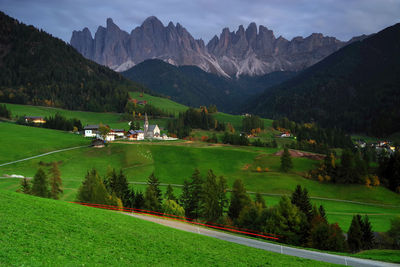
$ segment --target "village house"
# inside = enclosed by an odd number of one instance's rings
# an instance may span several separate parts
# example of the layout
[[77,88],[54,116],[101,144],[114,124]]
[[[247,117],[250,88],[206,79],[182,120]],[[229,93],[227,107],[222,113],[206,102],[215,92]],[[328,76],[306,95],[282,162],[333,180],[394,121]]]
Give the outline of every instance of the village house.
[[127,136],[128,140],[144,140],[144,132],[140,130],[131,130],[129,131]]
[[104,141],[100,139],[94,139],[92,142],[92,146],[98,148],[104,147]]
[[125,130],[123,129],[111,129],[109,134],[113,135],[117,138],[123,138],[125,135]]
[[291,134],[288,132],[283,132],[285,133],[281,133],[280,137],[282,138],[291,137]]
[[99,125],[88,125],[84,127],[84,136],[87,137],[96,137],[97,134],[99,129]]
[[43,117],[39,116],[25,116],[24,118],[26,123],[32,123],[41,124],[46,123],[46,122]]

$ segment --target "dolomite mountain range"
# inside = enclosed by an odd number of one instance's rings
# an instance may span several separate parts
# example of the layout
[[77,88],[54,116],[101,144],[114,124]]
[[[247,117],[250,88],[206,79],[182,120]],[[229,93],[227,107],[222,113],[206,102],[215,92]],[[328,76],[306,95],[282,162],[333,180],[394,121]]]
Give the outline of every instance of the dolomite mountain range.
[[85,28],[80,31],[73,31],[70,44],[84,56],[89,59],[120,72],[128,69],[148,59],[160,59],[177,66],[186,65],[194,65],[205,71],[227,77],[238,77],[243,74],[251,76],[262,75],[276,71],[300,71],[318,62],[347,44],[365,37],[355,37],[347,42],[340,41],[334,37],[327,37],[320,33],[314,33],[307,37],[296,37],[289,41],[281,36],[276,38],[273,31],[261,25],[257,28],[255,23],[249,24],[246,30],[241,24],[237,31],[231,31],[227,28],[223,29],[219,37],[215,35],[206,45],[203,40],[194,38],[182,25],[170,22],[166,27],[159,19],[153,16],[146,19],[141,25],[132,30],[130,34],[120,29],[111,18],[107,19],[106,27],[99,26],[93,38],[89,29]]

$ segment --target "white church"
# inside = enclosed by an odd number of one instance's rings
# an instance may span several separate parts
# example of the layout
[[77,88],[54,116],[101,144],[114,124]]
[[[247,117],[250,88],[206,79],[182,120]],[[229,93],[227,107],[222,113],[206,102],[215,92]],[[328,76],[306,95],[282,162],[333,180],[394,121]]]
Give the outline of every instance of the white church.
[[156,138],[160,137],[160,130],[158,126],[159,125],[149,125],[147,114],[146,112],[145,114],[144,131],[144,137],[147,138]]

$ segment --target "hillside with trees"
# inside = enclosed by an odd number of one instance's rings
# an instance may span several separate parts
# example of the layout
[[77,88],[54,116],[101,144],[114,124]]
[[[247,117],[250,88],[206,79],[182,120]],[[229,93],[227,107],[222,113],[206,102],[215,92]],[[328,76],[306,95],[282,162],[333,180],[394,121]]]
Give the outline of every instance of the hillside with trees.
[[316,121],[324,127],[330,127],[335,126],[349,132],[364,133],[383,137],[400,131],[400,24],[396,24],[381,31],[361,41],[357,41],[343,48],[289,80],[278,86],[269,89],[246,105],[244,109],[266,117],[287,117],[298,122],[305,122]]
[[145,90],[142,86],[126,79],[119,74],[107,68],[86,59],[71,46],[47,33],[32,26],[28,26],[0,12],[0,102],[26,104],[59,107],[70,109],[97,111],[113,111],[122,112],[128,98],[128,91]]
[[242,76],[237,79],[236,78],[228,79],[214,74],[208,73],[195,66],[181,66],[177,67],[157,59],[152,60],[147,60],[122,73],[127,78],[141,83],[155,92],[169,97],[173,100],[179,103],[194,107],[215,104],[219,110],[229,112],[234,111],[244,100],[253,95],[261,92],[267,88],[278,84],[296,75],[296,72],[274,72],[266,75],[253,77],[247,76]]

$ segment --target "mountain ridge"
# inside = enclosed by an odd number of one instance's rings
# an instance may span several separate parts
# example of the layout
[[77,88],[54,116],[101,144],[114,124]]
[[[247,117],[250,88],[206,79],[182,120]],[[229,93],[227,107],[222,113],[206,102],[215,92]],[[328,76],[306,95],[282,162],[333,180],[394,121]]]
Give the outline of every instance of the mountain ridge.
[[333,126],[355,133],[364,133],[384,137],[400,131],[400,65],[400,22],[362,40],[358,40],[347,46],[342,48],[318,63],[300,73],[295,77],[277,86],[270,88],[262,94],[257,96],[243,106],[242,110],[256,113],[260,115],[276,118],[285,116],[296,121],[316,121],[325,126]]
[[252,21],[245,30],[241,24],[236,32],[224,27],[219,37],[215,35],[206,45],[202,39],[196,39],[179,23],[175,24],[170,21],[166,27],[155,15],[144,20],[142,24],[134,29],[129,33],[120,29],[111,18],[107,19],[106,27],[99,26],[93,38],[89,29],[85,28],[80,31],[73,31],[70,44],[87,58],[118,71],[123,71],[147,59],[160,59],[177,66],[188,65],[198,66],[205,71],[227,77],[238,77],[243,74],[252,76],[261,75],[276,71],[300,71],[312,65],[352,41],[343,42],[333,37],[327,37],[320,33],[315,33],[305,38],[301,37],[296,37],[289,41],[281,36],[275,37],[273,31],[262,25],[258,26]]

